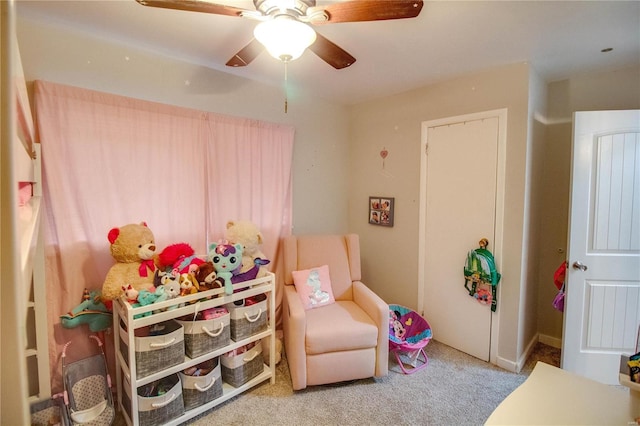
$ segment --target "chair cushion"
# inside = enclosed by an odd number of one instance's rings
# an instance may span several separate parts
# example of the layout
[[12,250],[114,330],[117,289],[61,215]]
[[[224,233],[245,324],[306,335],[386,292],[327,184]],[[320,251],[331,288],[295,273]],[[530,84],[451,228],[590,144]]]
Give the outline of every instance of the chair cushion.
[[293,271],[292,274],[297,293],[306,311],[307,310],[334,303],[335,300],[333,295],[328,265],[324,265],[319,267],[300,271]]
[[357,304],[351,301],[337,301],[335,303],[306,311],[305,349],[307,354],[320,354],[324,353],[377,347],[378,329],[372,320]]

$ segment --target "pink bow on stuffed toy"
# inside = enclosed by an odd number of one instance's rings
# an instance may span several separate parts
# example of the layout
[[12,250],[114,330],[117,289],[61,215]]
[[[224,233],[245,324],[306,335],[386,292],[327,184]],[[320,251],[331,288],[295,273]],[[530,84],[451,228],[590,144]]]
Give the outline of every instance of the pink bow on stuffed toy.
[[140,265],[139,268],[139,275],[142,277],[147,277],[148,275],[147,268],[153,272],[155,271],[155,265],[153,259],[149,259],[147,260],[142,260]]

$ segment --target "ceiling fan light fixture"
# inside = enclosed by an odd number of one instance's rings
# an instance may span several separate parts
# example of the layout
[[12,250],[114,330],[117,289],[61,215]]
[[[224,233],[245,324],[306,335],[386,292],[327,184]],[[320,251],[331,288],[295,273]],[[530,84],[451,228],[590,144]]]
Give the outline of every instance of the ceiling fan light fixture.
[[287,62],[299,58],[306,49],[316,41],[316,33],[309,25],[286,16],[281,16],[270,20],[259,23],[254,30],[254,35],[257,40],[262,43],[271,56],[284,62]]

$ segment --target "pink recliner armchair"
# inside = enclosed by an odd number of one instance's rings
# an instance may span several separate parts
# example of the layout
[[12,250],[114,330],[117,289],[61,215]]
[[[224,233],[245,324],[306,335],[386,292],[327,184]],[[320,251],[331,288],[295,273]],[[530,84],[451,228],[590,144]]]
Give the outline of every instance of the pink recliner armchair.
[[[294,390],[299,390],[311,386],[388,375],[388,305],[361,281],[359,238],[354,234],[344,235],[312,235],[287,237],[284,242],[284,270],[283,320],[284,342]],[[296,289],[292,272],[312,269],[328,265],[332,291],[336,302],[307,309]]]

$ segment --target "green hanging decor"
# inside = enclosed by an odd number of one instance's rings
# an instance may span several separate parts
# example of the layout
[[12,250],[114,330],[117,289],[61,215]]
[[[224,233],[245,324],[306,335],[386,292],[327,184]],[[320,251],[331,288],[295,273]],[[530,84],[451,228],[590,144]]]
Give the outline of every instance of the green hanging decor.
[[488,239],[484,238],[479,241],[480,248],[472,250],[468,252],[466,262],[464,267],[465,287],[471,296],[478,300],[479,303],[491,305],[491,311],[495,313],[497,306],[497,286],[500,280],[501,276],[496,269],[494,257],[490,251],[485,248],[489,245]]

